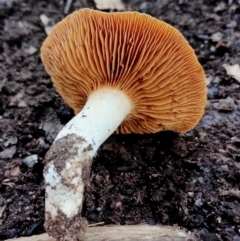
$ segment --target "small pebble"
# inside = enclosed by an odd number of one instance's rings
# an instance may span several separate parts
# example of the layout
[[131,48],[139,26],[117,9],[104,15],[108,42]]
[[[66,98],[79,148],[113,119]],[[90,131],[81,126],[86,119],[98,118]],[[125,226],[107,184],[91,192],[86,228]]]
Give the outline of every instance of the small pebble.
[[221,80],[219,76],[216,76],[214,80],[211,82],[214,84],[219,84]]
[[11,138],[10,136],[4,144],[5,147],[8,147],[10,144],[13,145],[17,144],[18,140],[17,137],[11,136]]
[[225,10],[226,10],[226,4],[224,2],[220,2],[214,9],[214,12],[221,12]]
[[48,36],[51,32],[54,26],[52,19],[48,18],[45,14],[41,14],[39,17],[44,26],[45,31]]
[[18,106],[19,102],[20,102],[24,95],[24,94],[25,93],[21,92],[19,93],[13,97],[12,98],[8,105],[9,106],[13,107]]
[[216,95],[217,95],[219,91],[218,87],[214,86],[212,86],[212,87],[208,89],[208,98],[210,99],[214,99]]
[[199,39],[206,40],[210,39],[209,38],[209,36],[207,35],[201,34],[199,34],[195,36]]
[[228,172],[229,170],[228,165],[222,165],[220,166],[221,170]]
[[222,220],[221,217],[218,217],[216,218],[219,224],[223,221]]
[[238,236],[234,236],[233,239],[233,241],[240,241],[240,237]]
[[15,167],[10,170],[10,175],[13,176],[19,176],[20,172],[21,174],[19,166],[17,166]]
[[156,225],[156,220],[152,218],[150,218],[147,220],[147,224],[150,225]]
[[37,52],[37,48],[31,45],[29,47],[24,49],[25,53],[29,54],[30,55],[31,55]]
[[0,9],[3,8],[7,8],[5,9],[10,8],[12,7],[14,2],[16,1],[14,0],[0,0]]
[[215,52],[216,51],[216,47],[215,46],[211,46],[210,49],[211,52]]
[[12,158],[16,152],[16,146],[12,146],[10,147],[5,149],[1,152],[0,153],[0,158],[5,159]]
[[231,138],[231,142],[235,144],[239,144],[240,142],[240,138],[236,136],[235,136]]
[[133,170],[133,166],[122,166],[117,169],[117,170],[121,172],[128,172]]
[[200,178],[197,178],[199,182],[199,183],[203,184],[204,182],[204,181],[203,177],[198,177]]
[[18,107],[21,108],[27,107],[27,105],[25,101],[23,100],[19,102]]
[[229,227],[224,229],[226,230],[225,231],[229,233],[235,234],[235,232],[233,228]]
[[99,212],[103,209],[100,207],[98,207],[97,210]]
[[218,110],[219,111],[231,112],[234,111],[235,107],[235,105],[233,99],[230,97],[228,97],[225,99],[218,100],[220,101],[213,104],[214,109]]
[[219,240],[216,235],[211,233],[205,228],[203,228],[200,232],[200,236],[201,240],[206,241],[217,241]]
[[195,206],[200,207],[203,205],[202,200],[201,202],[201,198],[198,198],[195,202]]
[[208,85],[210,85],[214,78],[214,77],[210,75],[206,77],[207,86]]
[[46,137],[49,142],[52,143],[55,139],[57,135],[63,127],[63,126],[60,122],[60,120],[56,117],[51,117],[53,118],[43,121],[40,127],[41,130],[42,128],[45,132]]
[[23,159],[22,162],[23,163],[27,165],[27,166],[31,168],[32,167],[38,162],[38,155],[36,154],[29,156]]
[[226,25],[228,29],[229,28],[233,28],[237,27],[237,22],[234,20],[233,20]]
[[188,196],[193,197],[194,196],[194,192],[188,192]]
[[201,167],[199,168],[205,172],[206,173],[208,173],[212,170],[208,167]]
[[28,229],[25,234],[26,236],[30,236],[33,235],[34,232],[37,228],[38,227],[41,225],[38,223],[33,223]]
[[221,41],[224,35],[220,32],[215,32],[217,33],[213,33],[211,36],[211,38],[213,42],[217,42]]
[[126,192],[127,195],[132,195],[133,194],[133,190],[131,189],[127,189]]
[[27,86],[26,92],[27,94],[32,96],[36,95],[39,91],[39,87],[36,85],[32,85],[28,87]]

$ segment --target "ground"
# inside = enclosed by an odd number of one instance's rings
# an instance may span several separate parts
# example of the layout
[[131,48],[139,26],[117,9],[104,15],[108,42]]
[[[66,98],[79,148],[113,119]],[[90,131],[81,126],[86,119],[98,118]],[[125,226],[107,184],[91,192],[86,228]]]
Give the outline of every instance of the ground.
[[[164,132],[146,135],[113,135],[101,146],[92,168],[91,183],[86,189],[83,214],[90,223],[104,222],[108,224],[135,224],[144,223],[153,224],[176,225],[195,234],[199,240],[208,241],[240,241],[240,83],[236,76],[229,76],[222,64],[233,65],[240,63],[240,4],[238,0],[228,1],[199,0],[193,1],[181,0],[157,0],[147,1],[125,0],[125,9],[143,12],[165,21],[180,30],[194,49],[206,73],[208,86],[208,102],[204,117],[196,128],[185,134],[178,134],[171,132]],[[44,25],[47,15],[51,26],[63,18],[66,1],[0,0],[0,240],[43,233],[44,209],[43,159],[58,132],[73,116],[73,112],[56,93],[39,57],[40,47],[47,34]],[[76,9],[87,7],[95,8],[94,1],[74,0],[69,13]]]

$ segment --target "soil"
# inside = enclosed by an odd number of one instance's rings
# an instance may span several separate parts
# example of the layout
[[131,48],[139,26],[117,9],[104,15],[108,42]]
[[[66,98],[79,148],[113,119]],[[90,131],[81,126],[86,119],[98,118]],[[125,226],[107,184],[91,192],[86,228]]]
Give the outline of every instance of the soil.
[[[240,82],[227,74],[222,64],[240,64],[240,3],[236,0],[221,1],[207,0],[188,1],[184,0],[156,0],[148,1],[126,0],[126,10],[134,10],[150,14],[171,24],[182,32],[194,49],[206,72],[208,85],[208,103],[205,114],[198,126],[185,134],[178,134],[171,132],[164,132],[146,135],[112,135],[101,147],[93,164],[91,176],[91,184],[86,189],[83,213],[89,223],[103,222],[107,224],[136,224],[145,223],[152,224],[176,225],[195,234],[199,240],[208,241],[240,241]],[[43,233],[44,208],[43,159],[58,132],[73,116],[73,111],[66,105],[55,91],[39,57],[39,50],[48,30],[44,24],[47,16],[50,27],[65,16],[64,9],[67,1],[0,0],[0,240]],[[85,0],[74,0],[69,13],[76,9],[87,7],[95,8],[94,2]]]

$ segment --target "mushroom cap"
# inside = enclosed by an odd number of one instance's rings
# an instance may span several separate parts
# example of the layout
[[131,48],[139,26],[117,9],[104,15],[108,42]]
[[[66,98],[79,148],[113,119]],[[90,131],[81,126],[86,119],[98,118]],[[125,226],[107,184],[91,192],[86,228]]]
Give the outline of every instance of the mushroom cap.
[[58,92],[69,106],[73,108],[76,114],[81,111],[89,95],[94,91],[100,88],[116,88],[125,92],[132,103],[132,111],[119,126],[117,131],[121,133],[154,133],[164,129],[182,133],[192,129],[199,121],[204,113],[207,95],[205,74],[195,55],[194,51],[178,30],[166,23],[158,20],[148,15],[135,12],[107,13],[88,9],[82,9],[71,14],[56,25],[49,36],[45,40],[41,49],[41,58]]

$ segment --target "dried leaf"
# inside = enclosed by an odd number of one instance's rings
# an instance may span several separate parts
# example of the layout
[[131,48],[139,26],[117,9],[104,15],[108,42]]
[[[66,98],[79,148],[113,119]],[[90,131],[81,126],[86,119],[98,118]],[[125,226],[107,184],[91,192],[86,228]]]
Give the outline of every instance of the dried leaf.
[[13,176],[19,176],[20,172],[20,170],[19,166],[15,166],[17,167],[12,168],[10,172],[10,175]]
[[231,189],[229,190],[223,191],[222,194],[224,196],[233,196],[239,198],[240,198],[240,190],[236,189]]
[[0,206],[0,218],[1,218],[3,213],[6,206],[2,206],[1,208]]
[[231,76],[235,79],[240,83],[240,65],[238,64],[232,65],[232,66],[227,64],[223,64],[224,69],[226,70],[227,74]]
[[13,188],[15,184],[12,182],[10,182],[6,183],[2,182],[2,185],[8,186],[12,188],[12,186]]

